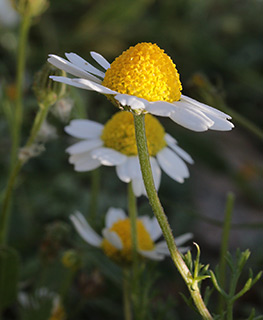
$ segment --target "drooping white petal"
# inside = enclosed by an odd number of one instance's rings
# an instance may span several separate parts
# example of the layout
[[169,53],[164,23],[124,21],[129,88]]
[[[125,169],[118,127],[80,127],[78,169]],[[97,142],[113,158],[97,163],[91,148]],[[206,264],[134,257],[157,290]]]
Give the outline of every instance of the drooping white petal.
[[92,157],[100,161],[100,163],[106,166],[113,166],[122,164],[127,158],[125,155],[113,149],[109,148],[102,147],[91,151],[91,153]]
[[115,208],[111,207],[112,208],[109,208],[106,214],[105,219],[105,224],[106,228],[111,228],[114,223],[120,220],[123,220],[127,218],[126,214],[125,214],[124,210],[123,210],[119,208]]
[[98,53],[92,51],[91,53],[90,51],[90,54],[95,61],[99,64],[106,70],[110,68],[110,64],[103,56]]
[[139,178],[133,178],[132,180],[132,184],[133,192],[136,197],[140,197],[142,195],[146,195],[146,191],[144,186],[142,178],[138,177]]
[[64,128],[65,132],[76,138],[86,139],[99,138],[101,135],[102,131],[104,127],[103,125],[94,121],[81,119],[77,119],[79,120],[72,120],[69,125]]
[[150,156],[150,160],[153,176],[154,182],[156,190],[158,191],[160,186],[161,178],[161,170],[158,164],[158,163],[155,158],[151,157]]
[[66,153],[67,152],[72,155],[90,151],[91,150],[95,148],[101,147],[103,145],[103,141],[98,139],[94,140],[87,140],[81,141],[72,145],[66,149]]
[[148,251],[144,250],[140,250],[139,248],[138,252],[143,256],[152,260],[160,261],[164,259],[165,257],[165,256],[159,253],[155,250],[150,250]]
[[189,240],[193,238],[193,233],[186,233],[184,234],[183,234],[175,238],[175,242],[177,246],[180,246]]
[[192,105],[198,108],[202,111],[212,114],[218,117],[220,117],[224,119],[231,119],[231,116],[219,110],[207,105],[196,100],[187,96],[183,95],[181,95],[181,101],[184,101],[191,105]]
[[144,226],[149,233],[153,242],[157,240],[162,234],[162,231],[156,218],[155,217],[151,218],[148,216],[140,216],[139,219],[143,221]]
[[[70,62],[58,56],[54,55],[49,55],[48,62],[50,63],[59,69],[63,70],[68,73],[74,76],[86,79],[93,81],[97,83],[101,83],[101,80],[89,73]],[[57,81],[54,76],[53,80]]]
[[164,148],[157,154],[157,158],[160,165],[164,172],[171,177],[171,178],[180,183],[184,182],[185,178],[189,177],[189,172],[187,167],[182,159],[178,156],[173,151],[168,148]]
[[100,167],[101,164],[99,160],[95,159],[93,159],[90,152],[83,152],[85,153],[75,154],[70,156],[69,158],[69,162],[72,164],[74,164],[74,170],[80,172],[90,171]]
[[175,110],[174,109],[174,105],[170,103],[163,101],[156,101],[154,102],[149,102],[149,103],[146,108],[147,111],[152,114],[159,116],[169,117]]
[[129,157],[127,157],[127,160],[121,164],[117,166],[116,167],[116,171],[117,175],[121,181],[126,182],[124,183],[128,183],[132,180],[131,179],[129,172],[129,163],[128,161]]
[[104,78],[105,74],[105,73],[96,68],[90,64],[84,59],[78,55],[74,53],[65,53],[66,56],[70,62],[79,67],[79,68],[89,72],[102,78]]
[[122,241],[118,234],[116,232],[112,231],[108,230],[110,229],[105,228],[102,232],[104,238],[110,242],[116,249],[121,250],[123,247]]
[[200,132],[208,130],[214,123],[211,119],[208,118],[205,114],[198,110],[199,109],[193,110],[189,109],[187,103],[180,101],[178,101],[173,103],[174,107],[174,112],[172,112],[169,116],[173,121],[184,127],[197,132]]
[[72,222],[75,228],[84,241],[85,241],[91,245],[92,245],[96,247],[100,247],[102,240],[102,239],[90,226],[84,217],[81,213],[77,211],[74,215],[70,215],[70,219]]
[[103,94],[107,94],[112,95],[117,94],[117,92],[106,87],[102,85],[89,80],[83,79],[74,79],[76,78],[72,79],[72,85],[77,84],[80,88],[88,90],[92,90]]
[[115,97],[115,99],[119,101],[122,106],[129,106],[134,110],[144,110],[149,103],[147,100],[134,96],[126,94],[117,94]]
[[191,164],[195,163],[194,162],[194,160],[192,158],[188,153],[178,146],[176,139],[175,139],[169,134],[165,134],[165,140],[170,148],[174,150],[179,156],[187,162]]
[[156,242],[155,249],[156,251],[161,254],[165,255],[169,255],[170,253],[170,252],[167,245],[166,241],[161,241],[157,243]]
[[225,119],[220,118],[213,115],[209,115],[209,119],[210,117],[214,122],[214,124],[209,128],[210,130],[225,131],[229,131],[233,129],[234,127],[234,125],[229,121]]

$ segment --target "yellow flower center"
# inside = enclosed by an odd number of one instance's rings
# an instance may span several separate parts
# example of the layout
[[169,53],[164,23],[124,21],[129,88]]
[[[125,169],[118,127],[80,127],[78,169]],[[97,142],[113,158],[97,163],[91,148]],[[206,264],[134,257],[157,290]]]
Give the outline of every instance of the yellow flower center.
[[[111,259],[118,263],[123,264],[129,264],[132,260],[132,247],[131,230],[131,226],[130,219],[126,217],[126,219],[115,222],[109,230],[116,232],[120,238],[122,242],[123,247],[120,251],[112,245],[111,246],[110,242],[104,238],[102,244],[102,248],[106,255]],[[138,248],[142,250],[153,250],[154,244],[148,232],[145,228],[141,220],[137,219],[136,223],[137,229],[137,238]]]
[[[110,148],[114,149],[126,155],[131,156],[137,155],[137,147],[136,143],[135,134],[134,122],[132,113],[125,111],[116,113],[105,125],[101,137],[104,143],[104,146]],[[165,134],[165,130],[158,120],[153,116],[149,114],[145,114],[145,125],[148,148],[150,156],[154,156],[167,145],[164,138]]]
[[149,43],[140,43],[135,46],[130,48],[117,57],[106,72],[102,84],[107,87],[120,93],[132,95],[151,101],[165,101],[170,102],[177,101],[180,99],[182,87],[179,78],[179,74],[175,65],[167,54],[155,44]]

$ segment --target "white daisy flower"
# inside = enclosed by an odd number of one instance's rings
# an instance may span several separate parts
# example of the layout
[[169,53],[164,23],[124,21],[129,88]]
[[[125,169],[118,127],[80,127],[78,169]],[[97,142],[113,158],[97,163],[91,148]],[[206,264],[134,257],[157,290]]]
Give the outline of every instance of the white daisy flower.
[[227,120],[232,118],[223,112],[181,94],[182,87],[176,67],[169,56],[155,44],[149,43],[140,43],[125,51],[111,64],[103,57],[99,54],[95,52],[91,52],[92,58],[102,67],[103,71],[96,68],[75,53],[66,53],[67,60],[55,55],[50,55],[48,61],[56,67],[65,71],[78,78],[69,78],[65,77],[51,76],[53,80],[84,89],[96,91],[105,95],[114,103],[121,108],[138,113],[150,113],[159,116],[169,117],[175,122],[193,131],[205,131],[209,129],[214,130],[228,131],[234,127],[232,123]]
[[[116,172],[121,181],[127,183],[132,182],[133,190],[136,196],[146,195],[146,192],[143,181],[138,157],[133,117],[131,113],[122,111],[115,114],[105,125],[89,120],[72,120],[65,130],[68,134],[83,140],[71,146],[66,150],[70,155],[69,162],[73,164],[76,171],[90,171],[102,165],[109,166],[116,166]],[[154,180],[156,189],[159,189],[161,177],[161,169],[173,179],[182,184],[185,178],[189,177],[189,172],[184,160],[192,165],[193,161],[189,154],[179,147],[176,140],[171,135],[167,134],[158,119],[147,113],[145,119],[145,124],[148,147]]]
[[[89,244],[96,247],[101,248],[108,257],[118,263],[123,264],[129,264],[132,260],[132,250],[131,227],[130,220],[122,209],[116,208],[110,208],[107,212],[105,218],[105,227],[102,231],[102,236],[98,235],[91,227],[80,212],[76,212],[75,214],[70,216],[70,218],[75,228],[83,240]],[[166,242],[162,241],[155,243],[160,237],[163,234],[155,217],[151,218],[147,216],[142,216],[137,218],[136,224],[137,230],[138,253],[142,256],[154,260],[163,260],[166,256],[170,255]],[[179,247],[194,236],[190,233],[186,233],[174,239],[181,252],[185,252],[189,249],[189,247]]]

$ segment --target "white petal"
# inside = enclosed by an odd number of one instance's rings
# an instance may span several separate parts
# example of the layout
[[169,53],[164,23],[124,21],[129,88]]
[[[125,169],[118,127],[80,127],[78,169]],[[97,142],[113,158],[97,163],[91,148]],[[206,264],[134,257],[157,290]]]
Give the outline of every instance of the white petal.
[[165,255],[170,255],[170,252],[167,245],[166,241],[162,241],[158,242],[155,246],[155,250],[159,253]]
[[95,140],[87,140],[81,141],[72,145],[66,149],[66,153],[67,152],[72,155],[90,151],[91,150],[95,148],[101,147],[103,144],[103,142],[101,140],[97,139]]
[[72,83],[79,85],[77,86],[84,89],[91,90],[104,94],[108,94],[112,95],[113,94],[117,94],[117,92],[110,89],[102,85],[89,80],[83,79],[72,79]]
[[102,147],[95,150],[91,151],[92,156],[94,159],[98,159],[101,163],[102,164],[106,166],[112,166],[119,165],[125,161],[126,161],[127,157],[119,152],[115,150],[108,148]]
[[185,233],[187,234],[183,234],[175,238],[175,242],[177,246],[180,246],[189,240],[193,238],[193,233]]
[[106,73],[104,73],[90,64],[84,59],[78,55],[74,53],[67,53],[65,54],[67,58],[67,59],[75,65],[77,65],[79,68],[89,72],[102,78],[104,78],[105,74]]
[[159,261],[164,259],[166,257],[163,255],[158,253],[157,251],[153,250],[145,251],[147,250],[138,250],[139,253],[143,256],[152,260],[154,260]]
[[177,145],[177,141],[170,135],[169,134],[165,134],[165,140],[170,148],[174,150],[179,156],[187,162],[191,164],[195,163],[194,162],[191,156],[185,151]]
[[122,241],[116,232],[110,230],[105,228],[102,232],[104,238],[110,242],[116,249],[121,250],[123,247]]
[[231,122],[225,119],[220,118],[216,117],[213,115],[209,115],[209,119],[210,117],[214,122],[214,124],[208,129],[212,130],[225,131],[231,131],[234,126]]
[[161,170],[155,158],[151,157],[150,156],[150,160],[153,176],[154,182],[156,190],[158,191],[160,186],[161,178]]
[[123,210],[119,208],[115,208],[111,207],[107,212],[105,218],[105,222],[106,228],[111,228],[114,223],[120,220],[123,220],[127,218],[126,214],[125,214],[124,210]]
[[70,218],[73,223],[75,228],[84,241],[85,241],[91,245],[95,246],[96,247],[100,247],[102,240],[102,238],[93,230],[80,212],[76,212],[74,215],[70,215]]
[[140,177],[132,179],[132,184],[133,192],[136,197],[140,197],[141,195],[145,195],[145,196],[147,195],[146,192],[142,178],[138,178]]
[[101,136],[102,131],[104,127],[103,125],[94,121],[81,119],[77,119],[79,120],[72,120],[69,125],[65,127],[65,132],[66,132],[74,137],[79,138],[87,139],[92,138],[97,138]]
[[181,101],[178,101],[172,104],[175,106],[174,112],[171,113],[169,117],[174,121],[180,125],[191,130],[198,132],[200,132],[208,130],[214,123],[211,119],[208,118],[205,114],[198,110],[199,109],[193,110],[189,109],[187,104],[186,103]]
[[146,229],[149,233],[151,237],[152,241],[156,241],[162,234],[162,231],[156,218],[155,217],[151,218],[148,216],[142,216],[138,218],[141,220],[142,220],[144,225]]
[[126,94],[117,94],[115,97],[115,99],[119,101],[122,106],[129,106],[134,110],[144,110],[149,103],[147,100],[130,95]]
[[[97,83],[101,83],[101,80],[75,65],[68,61],[58,56],[54,55],[49,55],[48,62],[55,66],[56,67],[74,76],[86,79],[93,81]],[[56,81],[58,81],[54,79],[57,77],[51,78],[53,79]]]
[[231,119],[231,116],[219,110],[207,105],[200,102],[187,96],[183,95],[181,95],[181,100],[187,102],[192,105],[199,108],[201,110],[207,113],[213,114],[218,117],[220,117],[224,119]]
[[171,114],[171,113],[175,111],[174,106],[173,104],[163,101],[157,101],[155,102],[151,102],[147,105],[146,110],[150,113],[159,116],[169,117]]
[[128,159],[129,159],[127,156],[127,160],[121,164],[117,166],[116,167],[116,171],[117,175],[121,181],[126,182],[124,183],[128,183],[132,180],[131,179],[128,168],[129,164]]
[[184,182],[184,178],[185,178],[189,177],[189,173],[188,169],[183,160],[176,155],[173,151],[168,148],[164,148],[157,154],[157,158],[160,165],[166,174],[176,181],[181,183]]
[[110,68],[110,64],[103,56],[98,53],[91,51],[93,52],[90,52],[91,55],[94,60],[99,64],[106,70]]
[[84,152],[86,153],[75,154],[70,156],[69,158],[69,162],[72,164],[74,164],[74,170],[80,172],[90,171],[100,167],[101,164],[99,160],[95,159],[93,159],[90,152]]

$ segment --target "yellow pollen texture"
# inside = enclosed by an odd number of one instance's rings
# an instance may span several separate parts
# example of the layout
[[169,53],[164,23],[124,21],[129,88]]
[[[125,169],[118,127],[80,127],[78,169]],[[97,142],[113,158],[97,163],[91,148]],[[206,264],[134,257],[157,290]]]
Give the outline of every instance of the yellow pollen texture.
[[[116,113],[105,125],[102,133],[101,138],[104,142],[104,146],[110,148],[114,149],[124,154],[129,156],[133,156],[137,155],[137,148],[136,144],[134,122],[132,113],[126,111],[122,111]],[[164,138],[165,134],[165,130],[159,121],[153,116],[149,114],[145,114],[145,125],[148,148],[150,156],[154,156],[161,150],[166,146],[166,142]]]
[[[123,264],[129,264],[132,260],[132,246],[131,231],[131,227],[130,218],[125,218],[127,219],[117,221],[109,230],[116,232],[122,241],[123,247],[121,250],[116,249],[113,245],[110,244],[108,240],[104,239],[102,243],[102,248],[106,255],[111,259],[118,263]],[[148,232],[145,228],[142,222],[138,218],[136,223],[137,229],[137,238],[138,248],[142,250],[153,250],[154,244]]]
[[120,93],[132,95],[151,101],[165,101],[169,102],[178,101],[181,95],[182,86],[179,78],[179,74],[175,65],[167,54],[155,44],[149,43],[140,43],[135,46],[131,47],[114,60],[110,67],[106,72],[102,84],[107,87]]

